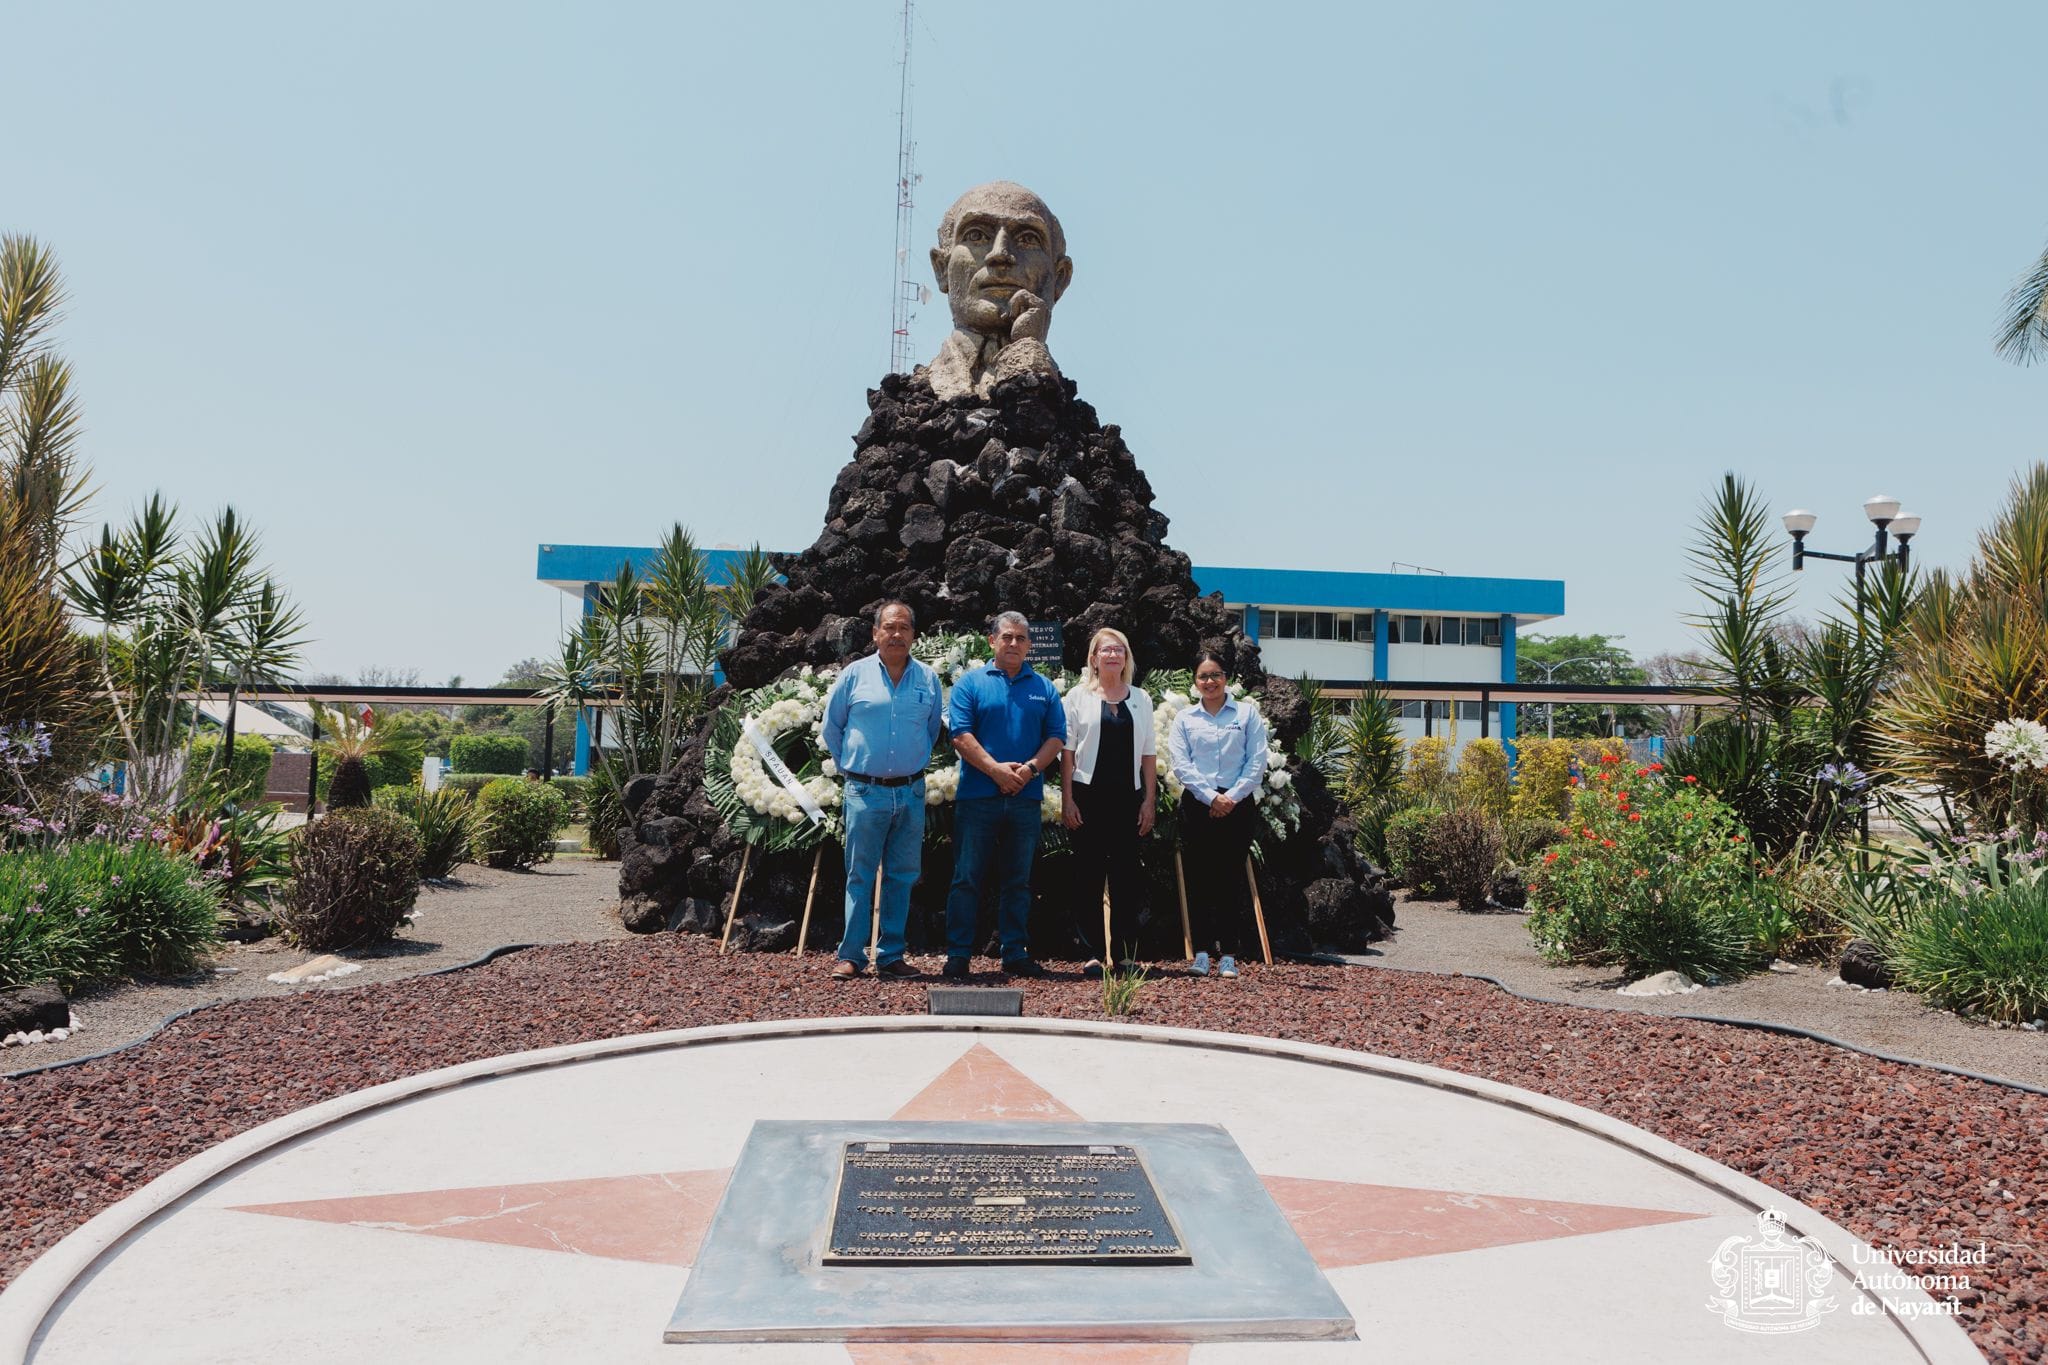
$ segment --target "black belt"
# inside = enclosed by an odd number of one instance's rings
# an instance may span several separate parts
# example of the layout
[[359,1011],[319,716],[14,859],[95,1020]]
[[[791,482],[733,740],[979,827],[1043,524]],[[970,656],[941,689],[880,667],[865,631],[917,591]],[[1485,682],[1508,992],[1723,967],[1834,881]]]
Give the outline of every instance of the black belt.
[[858,773],[848,772],[843,774],[848,780],[886,788],[890,788],[906,786],[918,780],[923,773],[893,777],[873,777]]

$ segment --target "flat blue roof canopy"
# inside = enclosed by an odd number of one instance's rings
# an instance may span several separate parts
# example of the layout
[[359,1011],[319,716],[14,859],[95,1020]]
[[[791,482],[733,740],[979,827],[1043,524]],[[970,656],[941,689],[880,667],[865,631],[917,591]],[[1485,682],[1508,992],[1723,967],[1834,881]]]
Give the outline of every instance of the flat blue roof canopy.
[[[1566,585],[1560,580],[1278,569],[1196,565],[1192,572],[1202,593],[1219,592],[1227,602],[1319,609],[1459,614],[1512,614],[1524,623],[1563,615]],[[580,595],[583,585],[615,578],[622,562],[643,573],[657,552],[653,547],[542,544],[539,548],[536,578]],[[729,578],[742,550],[705,549],[708,575],[716,582]]]

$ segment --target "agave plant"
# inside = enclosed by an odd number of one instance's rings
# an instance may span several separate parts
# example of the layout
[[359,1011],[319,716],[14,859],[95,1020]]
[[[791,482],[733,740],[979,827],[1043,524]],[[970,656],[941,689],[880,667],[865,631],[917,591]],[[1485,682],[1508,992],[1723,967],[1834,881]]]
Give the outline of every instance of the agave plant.
[[1996,723],[2016,719],[2048,722],[2048,464],[2038,463],[2013,481],[2005,507],[1979,538],[1977,559],[1961,575],[1932,574],[1908,618],[1900,649],[1900,678],[1881,698],[1873,721],[1878,741],[1890,765],[1907,778],[1940,787],[1985,828],[1997,828],[2021,813],[2013,809],[2019,794],[1986,749],[1986,737]]

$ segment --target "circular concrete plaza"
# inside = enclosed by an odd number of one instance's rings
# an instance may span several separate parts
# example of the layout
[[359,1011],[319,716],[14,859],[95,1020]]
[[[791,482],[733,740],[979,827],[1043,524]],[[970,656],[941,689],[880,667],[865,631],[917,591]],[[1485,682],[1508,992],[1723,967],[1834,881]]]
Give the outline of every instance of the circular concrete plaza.
[[[39,1362],[684,1362],[701,1359],[986,1365],[1045,1361],[1434,1360],[1939,1361],[1979,1359],[1962,1329],[1918,1289],[1877,1283],[1865,1243],[1778,1192],[1634,1127],[1535,1093],[1382,1057],[1243,1036],[1071,1021],[881,1018],[754,1024],[648,1035],[494,1058],[361,1091],[253,1129],[178,1167],[94,1219],[39,1260],[0,1298],[0,1358]],[[838,1339],[707,1345],[663,1340],[693,1266],[716,1246],[754,1236],[744,1210],[718,1211],[757,1120],[859,1126],[931,1122],[955,1137],[978,1123],[1067,1135],[1078,1125],[1215,1125],[1233,1143],[1266,1220],[1340,1304],[1334,1340],[1257,1340],[1258,1328],[1125,1328],[1086,1297],[1033,1290],[1019,1312],[1089,1317],[1084,1340],[1031,1341],[1028,1326],[986,1327],[969,1343],[929,1326],[839,1333]],[[1194,1266],[854,1268],[915,1314],[943,1321],[955,1294],[1138,1275],[1149,1292]],[[1158,1193],[1187,1228],[1195,1263],[1227,1261],[1230,1220],[1201,1202],[1212,1195],[1167,1173]],[[789,1255],[788,1273],[832,1280],[815,1244]],[[1784,1231],[1759,1226],[1764,1208],[1782,1211]]]

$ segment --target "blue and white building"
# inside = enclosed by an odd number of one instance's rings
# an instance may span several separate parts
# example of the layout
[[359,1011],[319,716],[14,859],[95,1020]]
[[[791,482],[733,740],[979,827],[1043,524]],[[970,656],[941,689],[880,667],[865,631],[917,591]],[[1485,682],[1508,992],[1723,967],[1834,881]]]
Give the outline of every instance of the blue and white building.
[[[1514,704],[1485,700],[1484,688],[1515,681],[1517,634],[1565,612],[1565,587],[1559,580],[1464,577],[1430,573],[1338,572],[1196,565],[1192,573],[1202,593],[1219,593],[1240,616],[1246,635],[1258,642],[1268,672],[1321,680],[1335,697],[1354,695],[1365,683],[1383,683],[1398,696],[1406,684],[1477,694],[1466,700],[1400,700],[1404,735],[1453,734],[1460,743],[1485,735],[1512,741],[1517,730]],[[596,589],[615,578],[622,563],[643,571],[656,554],[652,547],[541,545],[536,577],[587,604]],[[705,550],[708,572],[715,582],[729,575],[740,551]],[[591,737],[586,718],[578,717],[576,771],[586,771]]]

